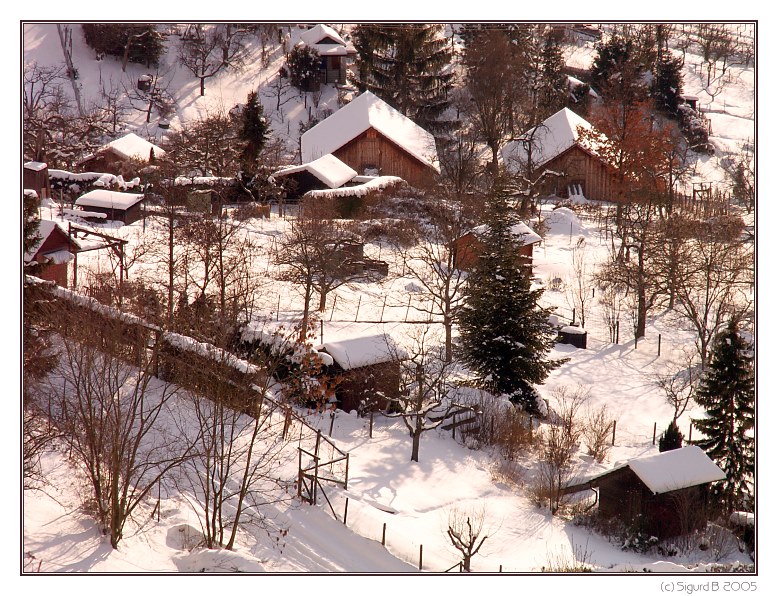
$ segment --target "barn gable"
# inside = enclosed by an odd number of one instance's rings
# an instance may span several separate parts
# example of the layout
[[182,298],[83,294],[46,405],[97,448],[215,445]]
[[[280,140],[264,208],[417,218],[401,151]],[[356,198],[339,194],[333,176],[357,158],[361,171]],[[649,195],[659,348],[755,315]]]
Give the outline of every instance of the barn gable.
[[[440,171],[434,137],[398,111],[372,93],[367,91],[303,134],[301,138],[302,162],[310,162],[329,153],[334,154],[359,172],[364,160],[355,162],[354,145],[359,143],[361,152],[365,147],[376,146],[375,166],[381,170],[381,174],[404,177],[402,172],[394,171],[390,163],[392,156],[384,157],[382,151],[395,151],[425,169]],[[380,147],[381,140],[387,141]]]

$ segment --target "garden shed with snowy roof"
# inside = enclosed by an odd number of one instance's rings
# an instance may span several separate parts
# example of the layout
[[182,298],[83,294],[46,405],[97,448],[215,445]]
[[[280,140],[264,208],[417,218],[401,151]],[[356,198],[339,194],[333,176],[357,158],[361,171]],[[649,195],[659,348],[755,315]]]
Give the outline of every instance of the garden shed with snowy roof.
[[564,489],[565,494],[598,488],[598,512],[602,517],[619,519],[629,527],[662,539],[685,534],[705,528],[707,521],[708,486],[725,478],[725,474],[696,444],[630,460],[586,481]]
[[321,82],[327,84],[343,84],[347,82],[347,66],[351,58],[357,54],[356,50],[351,43],[345,40],[330,26],[318,24],[300,35],[300,43],[313,49],[319,54],[321,60],[320,65]]
[[390,403],[390,399],[398,397],[400,381],[400,359],[405,355],[387,334],[376,334],[324,343],[316,349],[330,355],[333,361],[331,365],[325,367],[325,373],[338,379],[335,389],[335,393],[339,408],[347,412],[354,410],[361,412],[386,409]]
[[160,147],[144,139],[133,133],[129,133],[102,146],[92,153],[79,160],[76,165],[84,171],[91,170],[104,172],[111,171],[111,166],[115,167],[120,164],[134,161],[144,163],[150,163],[165,155],[165,151]]
[[34,246],[24,254],[24,260],[25,266],[34,267],[33,275],[42,279],[54,282],[61,287],[68,287],[68,268],[75,255],[81,248],[79,242],[70,236],[57,222],[49,220],[41,220],[38,229],[38,240]]
[[276,182],[283,183],[287,192],[287,200],[293,201],[298,200],[310,190],[334,189],[339,188],[353,179],[358,175],[356,171],[331,154],[327,154],[311,162],[296,166],[285,167],[273,173],[271,178]]
[[548,175],[539,187],[541,194],[563,198],[615,201],[618,197],[619,189],[615,175],[615,169],[602,154],[602,144],[608,140],[602,135],[597,135],[590,123],[569,109],[564,108],[504,147],[502,151],[503,160],[510,172],[522,174],[535,181],[545,170],[559,175]]
[[[456,268],[466,271],[474,267],[482,250],[481,238],[488,230],[487,225],[481,225],[459,237],[453,243],[453,261]],[[531,267],[533,247],[541,242],[542,238],[525,223],[519,222],[510,228],[517,241],[519,254],[526,259],[526,264]]]
[[95,189],[84,194],[75,201],[75,205],[81,208],[85,214],[81,215],[86,219],[104,219],[120,221],[127,225],[142,218],[141,204],[144,199],[144,194],[125,193],[100,189]]
[[385,102],[370,92],[366,91],[306,132],[301,137],[302,163],[308,163],[330,153],[362,175],[398,176],[413,186],[422,186],[431,183],[436,173],[440,172],[435,139],[431,134]]

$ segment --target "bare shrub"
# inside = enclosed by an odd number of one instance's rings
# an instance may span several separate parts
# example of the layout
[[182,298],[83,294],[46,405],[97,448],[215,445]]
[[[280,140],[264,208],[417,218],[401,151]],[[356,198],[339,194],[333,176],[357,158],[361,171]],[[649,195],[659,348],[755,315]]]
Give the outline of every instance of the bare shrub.
[[586,415],[582,429],[583,440],[587,450],[587,454],[595,458],[598,463],[602,463],[606,457],[611,448],[611,439],[612,419],[607,407],[604,404],[600,409],[588,409]]
[[560,548],[554,552],[547,552],[547,564],[540,569],[545,573],[573,573],[592,572],[593,568],[591,561],[592,552],[588,550],[588,540],[585,546],[574,543],[572,545],[572,553],[565,552]]
[[463,509],[454,505],[449,511],[447,526],[445,532],[452,545],[462,556],[461,569],[466,572],[470,572],[472,558],[478,553],[489,536],[495,532],[491,528],[485,527],[486,511],[485,503],[479,509],[473,508]]
[[535,485],[531,491],[536,503],[540,506],[548,502],[551,511],[554,515],[561,505],[565,487],[571,478],[573,458],[579,447],[583,430],[577,416],[588,397],[588,390],[579,385],[575,390],[570,390],[566,387],[557,388],[554,392],[556,406],[549,416],[550,424],[542,431],[541,454]]
[[481,414],[480,429],[473,435],[477,445],[495,447],[503,457],[509,460],[515,460],[520,454],[529,452],[536,442],[532,427],[532,418],[528,413],[517,408],[513,404],[499,401],[489,395],[481,397],[478,401],[478,407]]

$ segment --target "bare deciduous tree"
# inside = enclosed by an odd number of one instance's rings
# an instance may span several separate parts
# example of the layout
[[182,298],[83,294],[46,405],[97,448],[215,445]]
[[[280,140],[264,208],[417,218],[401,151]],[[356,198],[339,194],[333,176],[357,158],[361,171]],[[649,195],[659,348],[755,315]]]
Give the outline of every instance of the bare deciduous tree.
[[590,269],[590,258],[587,253],[586,240],[580,236],[571,253],[572,269],[565,286],[565,291],[568,304],[577,314],[582,327],[585,328],[589,310],[594,299],[594,279]]
[[449,510],[446,533],[452,546],[459,552],[462,558],[461,566],[463,571],[470,572],[473,557],[480,551],[486,541],[493,533],[491,529],[485,526],[486,514],[486,507],[484,503],[479,509],[472,508],[466,509],[454,506]]

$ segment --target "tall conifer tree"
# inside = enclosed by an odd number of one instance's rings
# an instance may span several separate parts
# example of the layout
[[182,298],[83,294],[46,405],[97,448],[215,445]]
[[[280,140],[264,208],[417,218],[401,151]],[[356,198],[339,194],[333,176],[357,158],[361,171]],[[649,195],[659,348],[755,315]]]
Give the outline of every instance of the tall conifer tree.
[[543,289],[532,289],[530,279],[531,270],[526,261],[519,253],[521,238],[515,234],[514,227],[518,222],[508,204],[506,190],[497,186],[484,232],[480,237],[481,251],[477,264],[469,275],[459,320],[462,360],[496,392],[509,395],[511,400],[532,411],[537,409],[537,394],[532,385],[543,383],[550,372],[562,364],[564,360],[551,360],[546,357],[554,344],[556,335],[548,320],[551,311],[538,305]]
[[717,336],[709,365],[695,395],[695,401],[706,410],[705,418],[693,420],[694,427],[706,437],[695,441],[726,474],[726,479],[713,485],[712,490],[715,500],[724,512],[751,507],[754,466],[754,414],[755,392],[753,358],[751,347],[739,333],[735,322],[731,321],[725,330]]
[[353,33],[353,43],[358,52],[356,84],[361,91],[369,90],[421,126],[434,134],[444,129],[446,125],[438,119],[449,105],[448,94],[453,84],[453,73],[450,69],[452,54],[450,44],[443,34],[443,25],[417,23],[384,25],[364,24],[357,26]]

